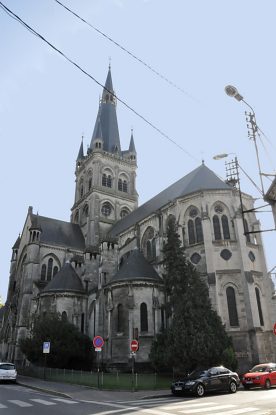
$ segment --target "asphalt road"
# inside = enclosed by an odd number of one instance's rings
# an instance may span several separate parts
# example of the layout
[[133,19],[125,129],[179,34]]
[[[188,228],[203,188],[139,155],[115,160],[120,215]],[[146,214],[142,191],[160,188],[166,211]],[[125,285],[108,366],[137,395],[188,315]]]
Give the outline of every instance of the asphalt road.
[[202,398],[186,397],[174,397],[170,395],[162,397],[155,397],[147,399],[112,401],[112,391],[110,394],[110,400],[82,400],[66,398],[39,391],[35,391],[24,386],[9,384],[0,384],[0,415],[91,415],[95,414],[100,415],[110,415],[108,414],[125,415],[131,414],[140,415],[190,415],[194,414],[203,415],[238,415],[242,414],[251,415],[276,415],[276,388],[269,390],[255,390],[247,391],[241,390],[235,394],[223,394],[209,395]]

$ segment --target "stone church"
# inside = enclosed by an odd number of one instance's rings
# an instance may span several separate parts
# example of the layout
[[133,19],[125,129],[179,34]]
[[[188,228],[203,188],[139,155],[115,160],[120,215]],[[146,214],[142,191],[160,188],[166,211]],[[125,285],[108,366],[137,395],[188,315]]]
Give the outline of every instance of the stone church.
[[21,235],[16,241],[12,249],[8,295],[6,305],[1,311],[1,331],[0,358],[20,364],[25,360],[18,346],[18,339],[29,335],[34,315],[57,312],[92,338],[96,335],[102,336],[105,342],[101,353],[103,361],[110,366],[124,367],[129,363],[131,339],[138,339],[140,347],[136,355],[137,363],[146,364],[149,360],[151,344],[157,333],[164,329],[166,324],[164,288],[162,277],[162,247],[166,238],[166,223],[172,215],[177,221],[180,236],[188,258],[198,270],[208,286],[211,301],[232,338],[241,370],[258,361],[276,360],[276,342],[272,332],[273,316],[272,282],[268,276],[260,233],[248,233],[243,230],[259,231],[260,226],[253,211],[253,198],[247,194],[242,194],[243,207],[248,213],[242,218],[239,191],[231,184],[223,181],[203,163],[147,202],[139,207],[136,185],[137,156],[132,132],[128,150],[121,149],[116,110],[116,100],[109,68],[97,115],[90,145],[86,154],[81,143],[76,162],[76,179],[75,196],[69,222],[37,215],[30,206]]

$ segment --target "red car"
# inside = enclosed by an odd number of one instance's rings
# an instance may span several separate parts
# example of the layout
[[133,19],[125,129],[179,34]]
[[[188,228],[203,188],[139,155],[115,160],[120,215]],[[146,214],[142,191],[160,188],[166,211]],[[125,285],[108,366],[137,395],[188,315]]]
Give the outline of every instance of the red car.
[[276,385],[276,363],[262,363],[264,364],[259,364],[255,366],[247,373],[243,375],[242,379],[242,383],[245,389],[248,389],[252,387],[262,387],[268,390],[271,386]]

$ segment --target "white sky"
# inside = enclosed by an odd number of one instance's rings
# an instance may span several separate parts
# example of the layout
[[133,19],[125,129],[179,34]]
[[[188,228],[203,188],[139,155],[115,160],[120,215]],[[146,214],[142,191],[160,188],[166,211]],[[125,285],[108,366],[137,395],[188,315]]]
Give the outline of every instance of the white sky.
[[[54,0],[3,0],[3,3],[101,82],[105,82],[110,56],[111,60],[113,83],[117,95],[167,134],[196,158],[192,158],[165,139],[119,103],[117,110],[122,149],[128,149],[131,128],[133,127],[138,160],[137,187],[141,204],[201,164],[201,160],[221,177],[225,177],[224,161],[214,161],[212,157],[218,153],[235,152],[243,169],[259,184],[258,172],[253,143],[248,140],[243,104],[226,96],[223,88],[228,84],[235,85],[255,110],[258,123],[269,139],[263,138],[265,151],[259,141],[262,171],[266,173],[275,172],[276,148],[276,130],[274,118],[276,89],[275,76],[275,27],[276,4],[274,0],[111,0],[63,0],[65,4],[184,89],[188,94],[183,94],[169,85],[59,6]],[[0,136],[2,152],[1,175],[2,198],[0,219],[1,225],[0,294],[5,301],[8,284],[11,249],[23,227],[29,204],[41,215],[69,221],[74,195],[74,175],[75,161],[83,132],[85,148],[90,142],[102,89],[0,9]],[[275,250],[276,232],[263,233],[268,269],[276,265]],[[259,216],[265,230],[274,226],[271,212]],[[259,196],[246,177],[242,176],[241,190]],[[265,179],[265,189],[271,183]]]

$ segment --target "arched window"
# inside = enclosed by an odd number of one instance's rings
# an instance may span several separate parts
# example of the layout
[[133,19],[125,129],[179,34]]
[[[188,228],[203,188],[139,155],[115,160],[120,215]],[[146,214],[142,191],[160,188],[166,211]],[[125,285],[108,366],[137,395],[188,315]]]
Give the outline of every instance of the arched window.
[[107,178],[107,187],[111,188],[112,186],[112,180],[111,175],[108,175]]
[[196,240],[195,239],[195,234],[194,223],[192,219],[189,219],[188,224],[188,231],[189,245],[195,244]]
[[56,266],[54,266],[53,271],[53,278],[55,276],[58,271],[58,267]]
[[140,318],[141,332],[147,332],[148,330],[148,318],[147,307],[146,303],[142,303],[140,307]]
[[126,192],[127,194],[128,188],[127,182],[125,179],[123,182],[123,192]]
[[152,240],[152,257],[154,261],[156,258],[156,240],[154,237]]
[[79,211],[76,211],[74,221],[78,223],[79,219]]
[[80,190],[80,198],[82,198],[84,194],[84,189],[83,185],[81,185]]
[[88,204],[84,204],[86,205],[83,207],[83,216],[86,217],[88,216],[89,210]]
[[261,327],[262,326],[264,326],[264,321],[263,316],[262,309],[261,305],[260,292],[258,288],[255,288],[256,297],[258,310],[260,322]]
[[130,212],[127,208],[123,208],[120,213],[120,217],[122,218],[128,215]]
[[109,202],[105,202],[102,206],[101,211],[102,215],[107,217],[110,216],[110,215],[112,211],[112,207],[110,203]]
[[63,311],[61,316],[62,320],[62,321],[66,322],[67,320],[67,315],[66,311]]
[[156,248],[154,236],[154,228],[150,226],[149,226],[144,233],[142,239],[142,243],[141,243],[144,255],[150,261],[156,259]]
[[45,281],[46,277],[46,266],[47,265],[43,264],[41,270],[41,280],[44,281]]
[[201,218],[197,217],[195,220],[195,224],[196,238],[196,242],[199,243],[203,241],[203,236],[202,225]]
[[237,311],[236,300],[235,291],[233,287],[228,287],[226,290],[227,301],[229,318],[230,326],[236,327],[239,326],[238,314]]
[[117,332],[123,332],[123,305],[121,304],[120,303],[117,307]]
[[121,191],[123,190],[123,182],[121,178],[118,180],[118,190]]
[[47,276],[47,281],[50,281],[52,277],[53,260],[51,257],[48,261]]
[[152,257],[152,249],[151,242],[149,239],[146,244],[146,255],[148,259],[151,259]]
[[230,239],[230,235],[228,219],[226,215],[222,215],[221,219],[222,225],[223,235],[224,239]]
[[219,219],[217,215],[214,215],[213,218],[213,224],[214,234],[215,240],[219,240],[223,239],[221,237],[221,232]]
[[108,175],[104,174],[102,176],[102,186],[105,186],[106,188],[107,184],[107,176]]
[[244,227],[244,231],[246,239],[247,242],[251,242],[249,231],[248,223],[246,219],[243,219]]
[[88,182],[88,191],[90,191],[92,187],[92,178],[90,175]]

